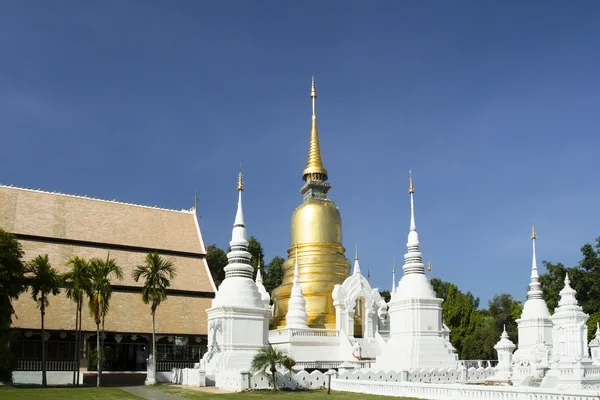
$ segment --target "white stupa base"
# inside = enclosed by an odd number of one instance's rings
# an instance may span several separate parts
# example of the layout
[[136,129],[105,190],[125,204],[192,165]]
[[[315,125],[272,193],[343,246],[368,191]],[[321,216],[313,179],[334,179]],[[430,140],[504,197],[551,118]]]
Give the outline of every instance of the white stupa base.
[[339,331],[335,330],[303,328],[284,328],[269,331],[269,343],[275,348],[286,351],[297,363],[304,363],[340,361],[340,342]]
[[264,346],[268,344],[268,319],[270,311],[265,308],[246,308],[231,306],[220,306],[207,309],[209,338],[208,351],[200,362],[200,367],[206,371],[206,375],[213,376],[218,370],[238,370],[249,371],[251,367],[252,357]]
[[453,353],[451,345],[441,336],[443,332],[436,332],[428,331],[426,332],[415,332],[398,334],[391,336],[382,352],[381,356],[377,357],[376,366],[377,369],[400,371],[418,368],[457,368],[459,363],[457,354]]
[[550,368],[544,377],[540,386],[544,388],[553,388],[561,390],[568,389],[575,389],[579,390],[584,389],[600,389],[600,369],[593,364],[591,359],[582,359],[584,360],[570,362],[566,361],[561,361]]

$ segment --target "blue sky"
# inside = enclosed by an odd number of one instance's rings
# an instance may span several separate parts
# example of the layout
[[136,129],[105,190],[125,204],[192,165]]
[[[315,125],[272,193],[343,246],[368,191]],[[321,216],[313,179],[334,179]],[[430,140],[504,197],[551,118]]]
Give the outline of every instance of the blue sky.
[[486,301],[496,293],[507,292],[524,299],[531,262],[530,226],[533,217],[538,231],[538,259],[577,263],[580,246],[600,235],[598,167],[600,82],[600,3],[592,1],[564,2],[458,1],[373,2],[191,1],[7,1],[2,2],[0,17],[0,183],[180,209],[192,207],[195,190],[199,193],[200,222],[206,242],[227,247],[235,212],[237,171],[242,160],[245,174],[245,215],[249,232],[262,242],[268,258],[284,254],[289,244],[289,221],[294,208],[301,203],[301,174],[306,162],[310,125],[310,76],[316,74],[321,148],[332,186],[330,194],[342,213],[344,242],[351,259],[355,243],[359,244],[362,270],[370,268],[373,285],[390,289],[392,257],[402,262],[409,225],[408,168],[414,169],[417,226],[425,258],[432,259],[433,275],[455,283]]

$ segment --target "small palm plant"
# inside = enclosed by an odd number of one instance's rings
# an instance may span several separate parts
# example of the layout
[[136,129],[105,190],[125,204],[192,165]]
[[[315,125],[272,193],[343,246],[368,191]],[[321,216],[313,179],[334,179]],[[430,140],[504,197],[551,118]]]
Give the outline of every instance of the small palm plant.
[[136,267],[132,275],[133,279],[137,282],[143,277],[144,283],[141,293],[144,304],[151,304],[152,326],[152,351],[153,359],[156,363],[155,317],[156,311],[161,302],[167,299],[167,288],[171,286],[171,281],[176,275],[176,270],[174,264],[169,260],[162,258],[157,252],[147,254],[144,264]]
[[44,320],[46,309],[49,305],[49,295],[58,295],[60,292],[60,287],[62,283],[62,276],[57,270],[50,265],[48,255],[40,255],[26,265],[25,271],[27,279],[27,284],[31,290],[32,299],[36,302],[40,310],[41,316],[42,350],[42,386],[47,386],[46,365],[46,346]]
[[77,257],[72,257],[67,261],[67,265],[71,265],[72,269],[64,275],[66,290],[66,294],[68,298],[73,300],[76,304],[75,333],[74,371],[73,384],[78,384],[79,380],[79,370],[81,342],[81,330],[83,302],[86,293],[87,293],[90,283],[90,279],[89,262],[83,258]]
[[278,366],[283,366],[291,370],[291,368],[294,364],[293,359],[283,350],[277,349],[270,346],[265,346],[260,349],[253,358],[251,365],[252,372],[265,372],[267,367],[271,373],[272,379],[273,390],[277,391],[276,380],[276,372]]
[[120,280],[123,278],[122,270],[116,263],[114,259],[111,259],[109,254],[106,260],[95,258],[90,261],[90,283],[88,289],[88,303],[90,311],[90,316],[93,318],[97,328],[96,342],[96,349],[101,349],[98,351],[97,364],[97,386],[101,386],[102,364],[102,347],[100,343],[100,325],[102,322],[102,333],[104,333],[104,321],[109,309],[110,299],[112,295],[112,288],[110,282],[112,276]]

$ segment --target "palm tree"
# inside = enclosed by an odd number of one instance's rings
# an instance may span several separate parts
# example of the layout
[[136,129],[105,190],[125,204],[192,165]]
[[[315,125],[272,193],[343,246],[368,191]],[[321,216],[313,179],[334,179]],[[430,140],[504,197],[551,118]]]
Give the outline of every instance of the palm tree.
[[50,265],[47,254],[43,256],[40,255],[26,265],[25,272],[27,274],[27,284],[31,290],[31,294],[32,298],[37,304],[40,309],[41,317],[42,351],[42,386],[47,386],[46,367],[46,344],[45,337],[44,318],[46,309],[49,305],[49,301],[48,297],[51,295],[58,295],[60,292],[60,287],[62,283],[62,277],[60,273]]
[[76,304],[75,333],[75,346],[73,384],[79,384],[79,371],[81,343],[81,317],[83,305],[83,301],[85,294],[88,290],[90,283],[90,279],[89,262],[83,258],[77,257],[73,257],[68,260],[67,265],[72,265],[72,270],[64,275],[66,288],[67,297],[73,300]]
[[252,360],[251,367],[252,371],[257,372],[261,371],[265,372],[268,367],[272,377],[273,390],[277,390],[275,374],[277,370],[277,366],[283,366],[289,369],[293,366],[294,362],[292,358],[288,354],[288,353],[282,350],[274,348],[269,345],[261,348],[255,355]]
[[156,362],[155,320],[155,316],[156,310],[163,300],[167,300],[167,294],[166,290],[170,285],[172,280],[176,275],[176,270],[174,264],[169,260],[163,259],[157,252],[147,254],[144,264],[136,267],[132,275],[133,279],[138,282],[140,278],[144,278],[144,284],[141,292],[143,300],[145,304],[151,304],[152,324],[152,354],[154,362]]
[[104,332],[104,320],[109,309],[110,299],[112,295],[112,288],[109,280],[113,276],[120,280],[123,278],[122,269],[116,264],[115,260],[110,258],[109,253],[106,260],[97,258],[91,259],[89,263],[90,277],[90,284],[88,288],[88,303],[90,311],[90,316],[92,316],[97,327],[96,343],[97,363],[97,386],[100,386],[101,382],[102,367],[101,365],[103,352],[100,342],[100,325],[102,322],[102,335]]

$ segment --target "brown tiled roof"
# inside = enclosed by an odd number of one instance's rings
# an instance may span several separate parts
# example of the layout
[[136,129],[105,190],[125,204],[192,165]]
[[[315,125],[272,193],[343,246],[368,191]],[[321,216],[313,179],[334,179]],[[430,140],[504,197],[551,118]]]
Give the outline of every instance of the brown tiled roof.
[[[205,333],[206,308],[210,306],[210,299],[196,296],[214,293],[215,289],[205,258],[206,252],[194,211],[178,211],[82,197],[4,186],[0,185],[0,228],[17,235],[25,253],[24,260],[30,260],[41,254],[48,254],[51,264],[61,272],[66,272],[71,268],[64,264],[72,256],[105,258],[110,250],[110,255],[123,270],[124,280],[112,282],[119,286],[139,287],[142,283],[136,283],[130,276],[136,265],[143,263],[146,253],[155,250],[174,262],[178,273],[170,288],[183,292],[169,298],[161,307],[160,313],[164,315],[164,333],[201,334]],[[146,323],[149,313],[139,294],[116,292],[111,303],[111,317],[107,319],[107,330],[123,332],[146,332],[152,327]],[[47,317],[48,329],[60,329],[71,330],[74,323],[74,304],[61,296],[53,300]],[[28,296],[24,293],[14,306],[19,316],[14,326],[33,329],[39,326],[38,313]]]

